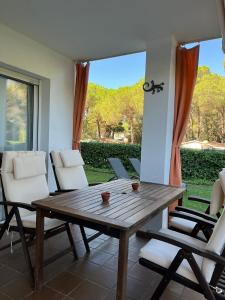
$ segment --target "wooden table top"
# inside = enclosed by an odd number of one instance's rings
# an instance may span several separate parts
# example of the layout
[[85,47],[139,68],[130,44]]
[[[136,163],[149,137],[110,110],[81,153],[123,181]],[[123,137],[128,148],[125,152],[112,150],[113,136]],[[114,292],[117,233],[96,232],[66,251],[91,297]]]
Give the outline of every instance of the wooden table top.
[[[131,186],[132,180],[119,179],[92,187],[74,191],[51,197],[42,200],[34,201],[32,204],[39,208],[57,213],[59,213],[82,220],[85,220],[90,222],[112,227],[117,229],[128,230],[142,222],[147,218],[156,214],[170,204],[176,199],[181,197],[185,189],[150,183],[141,183],[139,191],[133,193]],[[110,191],[110,197],[109,204],[103,204],[101,196],[102,191]]]

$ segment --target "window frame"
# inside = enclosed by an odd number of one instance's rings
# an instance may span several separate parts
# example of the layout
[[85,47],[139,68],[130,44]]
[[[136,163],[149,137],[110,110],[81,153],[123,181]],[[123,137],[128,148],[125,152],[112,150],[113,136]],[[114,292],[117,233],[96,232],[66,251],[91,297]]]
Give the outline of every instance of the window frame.
[[32,135],[32,149],[29,150],[38,150],[39,134],[39,111],[40,99],[39,95],[40,84],[40,80],[37,79],[11,70],[5,69],[0,67],[0,77],[22,83],[32,87],[33,91],[33,109],[32,116],[33,122],[32,133],[28,133]]

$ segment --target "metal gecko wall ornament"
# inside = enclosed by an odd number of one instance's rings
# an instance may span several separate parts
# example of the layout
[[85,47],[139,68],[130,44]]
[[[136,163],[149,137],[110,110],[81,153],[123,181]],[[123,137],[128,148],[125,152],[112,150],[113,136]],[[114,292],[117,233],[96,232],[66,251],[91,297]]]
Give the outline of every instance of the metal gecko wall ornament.
[[153,79],[152,81],[151,79],[151,87],[150,84],[147,82],[146,81],[143,85],[143,90],[146,92],[151,92],[153,96],[156,92],[158,93],[164,90],[163,89],[164,82],[163,82],[159,84],[155,84]]

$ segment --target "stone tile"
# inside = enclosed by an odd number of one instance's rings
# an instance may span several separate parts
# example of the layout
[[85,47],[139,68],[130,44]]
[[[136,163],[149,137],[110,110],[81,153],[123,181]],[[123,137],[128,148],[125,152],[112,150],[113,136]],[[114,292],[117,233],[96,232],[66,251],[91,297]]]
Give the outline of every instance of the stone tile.
[[100,267],[101,266],[94,263],[90,262],[87,260],[82,260],[81,262],[75,263],[68,268],[67,271],[77,275],[83,278],[85,278],[89,277],[97,271],[98,271]]
[[91,281],[96,283],[106,288],[112,288],[116,285],[117,279],[117,272],[113,271],[109,269],[106,269],[102,267],[99,267],[98,269],[93,272],[89,274],[88,274],[87,278]]
[[97,239],[96,239],[90,242],[89,245],[91,249],[95,249],[104,244],[104,240],[99,238]]
[[147,286],[151,285],[152,286],[156,286],[161,278],[161,276],[155,272],[141,265],[137,262],[137,264],[136,262],[130,270],[129,275],[129,276],[140,281],[146,285]]
[[3,300],[10,300],[13,299],[4,294],[0,292],[0,299]]
[[176,282],[172,281],[169,283],[169,284],[167,289],[172,292],[180,296],[181,296],[182,292],[183,294],[184,286]]
[[27,296],[32,293],[31,283],[25,276],[21,275],[20,278],[18,278],[12,281],[8,284],[4,285],[0,290],[2,292],[13,299],[18,300],[23,299]]
[[82,281],[82,279],[76,275],[73,274],[68,272],[62,272],[51,280],[51,281],[48,282],[48,287],[52,288],[57,291],[64,294],[69,294],[72,290],[80,285]]
[[68,254],[58,259],[54,262],[50,264],[44,268],[44,278],[45,282],[47,282],[61,272],[65,271],[66,270],[72,265],[74,264],[74,259],[72,255]]
[[[112,270],[117,271],[118,267],[118,258],[117,256],[113,256],[102,265],[106,268],[108,268]],[[130,260],[128,260],[128,270],[131,270],[132,268],[135,264],[136,263]]]
[[12,254],[11,255],[9,248],[7,253],[3,256],[0,257],[0,262],[1,264],[9,267],[19,272],[23,273],[27,272],[27,265],[24,256],[23,252],[20,249],[16,250],[16,248]]
[[129,247],[135,248],[139,250],[147,243],[147,239],[146,241],[145,239],[138,237],[137,238],[135,234],[131,239],[130,237]]
[[145,284],[140,281],[130,277],[128,277],[127,288],[127,296],[134,300],[140,300],[146,292],[149,287],[145,285]]
[[194,291],[186,287],[185,286],[182,294],[181,297],[182,300],[202,300],[206,298],[201,294]]
[[0,275],[1,273],[0,280],[0,287],[21,276],[21,273],[20,273],[15,270],[11,268],[9,268],[6,266],[1,266],[0,269]]
[[72,299],[81,300],[88,300],[92,299],[101,300],[105,300],[108,293],[108,290],[100,286],[89,281],[84,281],[82,284],[69,295]]
[[98,251],[100,250],[97,249],[93,250],[87,258],[90,261],[94,263],[102,265],[108,260],[112,257],[112,255],[103,251]]
[[111,238],[110,240],[107,240],[104,244],[100,245],[98,249],[99,251],[103,251],[110,254],[115,255],[119,254],[118,253],[118,245],[112,242]]
[[42,291],[34,292],[32,294],[25,298],[27,300],[60,300],[64,299],[65,295],[59,293],[47,287],[43,287]]

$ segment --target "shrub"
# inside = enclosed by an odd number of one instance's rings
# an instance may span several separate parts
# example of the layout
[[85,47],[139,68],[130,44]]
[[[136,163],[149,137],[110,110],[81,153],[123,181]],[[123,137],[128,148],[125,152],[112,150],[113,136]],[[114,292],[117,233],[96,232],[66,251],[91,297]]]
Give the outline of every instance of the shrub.
[[112,157],[117,157],[121,159],[124,165],[128,170],[132,170],[131,164],[129,162],[128,158],[131,157],[139,158],[140,160],[141,150],[141,146],[139,145],[121,144],[115,144],[95,142],[82,142],[81,144],[81,148],[82,156],[86,164],[93,166],[91,167],[100,168],[109,168],[109,163],[107,162],[107,158]]
[[[225,165],[225,151],[206,150],[202,150],[182,149],[181,152],[182,166],[182,170],[183,180],[192,180],[213,181],[218,177],[218,173]],[[134,157],[140,159],[141,153],[141,145],[119,144],[114,144],[95,142],[81,142],[81,150],[83,158],[86,164],[96,168],[110,168],[106,158],[113,157],[117,157],[121,159],[124,165],[128,170],[133,170],[128,160],[129,157]]]
[[213,181],[218,178],[218,174],[221,170],[221,169],[225,167],[225,151],[205,150],[197,150],[181,149],[182,167],[182,175],[184,180],[202,179],[208,181]]

